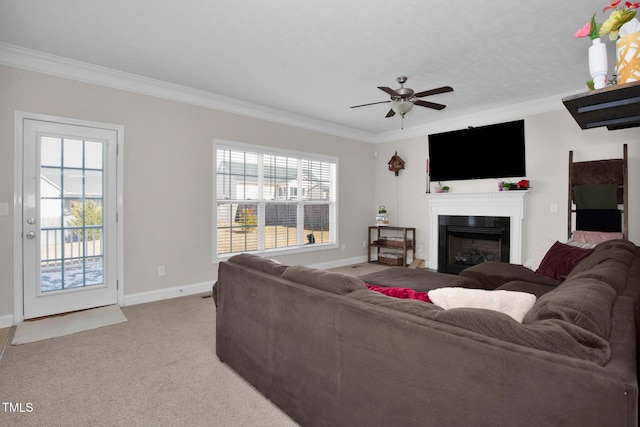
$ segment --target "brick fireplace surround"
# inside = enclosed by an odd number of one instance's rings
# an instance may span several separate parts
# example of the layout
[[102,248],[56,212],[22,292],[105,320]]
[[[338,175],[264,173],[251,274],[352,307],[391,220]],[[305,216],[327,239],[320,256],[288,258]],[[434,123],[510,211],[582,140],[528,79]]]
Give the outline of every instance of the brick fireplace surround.
[[526,189],[516,191],[499,191],[488,193],[431,193],[427,194],[429,217],[429,249],[430,258],[427,267],[438,270],[438,256],[439,216],[471,216],[508,217],[510,221],[510,241],[509,262],[522,264],[522,239],[524,212],[524,199],[527,193]]

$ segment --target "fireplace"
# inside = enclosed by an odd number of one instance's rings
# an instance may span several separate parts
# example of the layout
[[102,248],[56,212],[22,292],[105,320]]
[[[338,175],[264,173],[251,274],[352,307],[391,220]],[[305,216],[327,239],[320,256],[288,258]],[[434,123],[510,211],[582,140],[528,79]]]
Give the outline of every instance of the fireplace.
[[[483,217],[496,217],[509,219],[508,232],[505,225],[495,225],[499,228],[505,228],[504,235],[499,239],[491,233],[478,233],[481,229],[475,230],[476,234],[483,234],[482,239],[489,240],[488,244],[499,245],[501,256],[504,252],[508,252],[508,262],[516,264],[522,264],[522,245],[524,214],[524,200],[528,191],[497,191],[485,193],[427,193],[429,231],[428,235],[429,249],[428,267],[433,270],[438,270],[441,256],[439,252],[439,224],[441,216],[462,216],[474,218]],[[493,228],[494,225],[480,226],[476,223],[472,225],[482,228]],[[468,225],[462,224],[452,224],[463,228]]]
[[438,272],[456,274],[468,267],[487,261],[498,261],[509,262],[510,246],[510,217],[484,216],[463,216],[441,215],[438,219]]

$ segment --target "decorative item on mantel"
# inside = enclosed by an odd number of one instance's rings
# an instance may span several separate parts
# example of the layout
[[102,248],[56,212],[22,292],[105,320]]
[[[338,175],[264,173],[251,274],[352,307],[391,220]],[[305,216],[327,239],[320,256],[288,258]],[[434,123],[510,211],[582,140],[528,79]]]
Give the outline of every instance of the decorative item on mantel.
[[443,186],[439,181],[435,187],[435,192],[438,193],[447,193],[450,191],[450,187],[446,185]]
[[529,180],[521,180],[517,183],[512,183],[500,181],[498,181],[498,189],[499,191],[522,190],[527,190],[531,188],[530,185]]
[[[613,0],[603,9],[603,13],[612,10],[608,18],[603,23],[597,23],[594,14],[590,21],[575,33],[575,38],[588,37],[593,41],[588,51],[589,63],[589,71],[592,78],[586,85],[591,89],[600,89],[606,87],[607,61],[606,47],[599,38],[608,35],[610,40],[619,40],[616,44],[616,78],[611,80],[617,83],[624,83],[640,79],[640,25],[634,18],[640,3],[625,2],[623,3],[619,0]],[[622,41],[622,36],[628,37]]]
[[397,150],[394,155],[393,155],[388,163],[388,169],[393,172],[395,172],[395,175],[398,176],[399,171],[405,168],[405,163],[403,159],[399,156],[398,155]]

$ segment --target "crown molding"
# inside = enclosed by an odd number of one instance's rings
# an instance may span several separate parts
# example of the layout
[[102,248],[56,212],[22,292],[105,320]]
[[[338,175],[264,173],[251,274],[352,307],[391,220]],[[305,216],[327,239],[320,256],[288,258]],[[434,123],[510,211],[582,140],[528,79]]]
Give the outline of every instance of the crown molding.
[[436,121],[428,124],[377,134],[365,132],[351,128],[267,107],[249,103],[204,91],[165,82],[61,57],[0,42],[0,64],[41,73],[170,100],[299,128],[370,143],[387,143],[472,126],[477,126],[494,122],[518,119],[530,115],[563,109],[561,101],[563,97],[580,93],[575,92],[468,114],[462,114],[443,120]]
[[65,58],[0,42],[0,64],[22,69],[108,87],[208,108],[290,126],[370,143],[374,141],[375,134],[360,131],[304,116],[245,102],[204,91],[165,82]]

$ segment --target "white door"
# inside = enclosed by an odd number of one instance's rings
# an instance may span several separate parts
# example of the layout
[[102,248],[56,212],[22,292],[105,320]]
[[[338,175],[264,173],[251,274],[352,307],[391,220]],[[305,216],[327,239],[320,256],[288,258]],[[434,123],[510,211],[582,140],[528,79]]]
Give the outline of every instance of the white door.
[[23,291],[24,318],[27,319],[114,304],[118,302],[117,277],[116,211],[117,199],[117,130],[42,120],[24,119],[22,123],[23,147],[22,231]]

